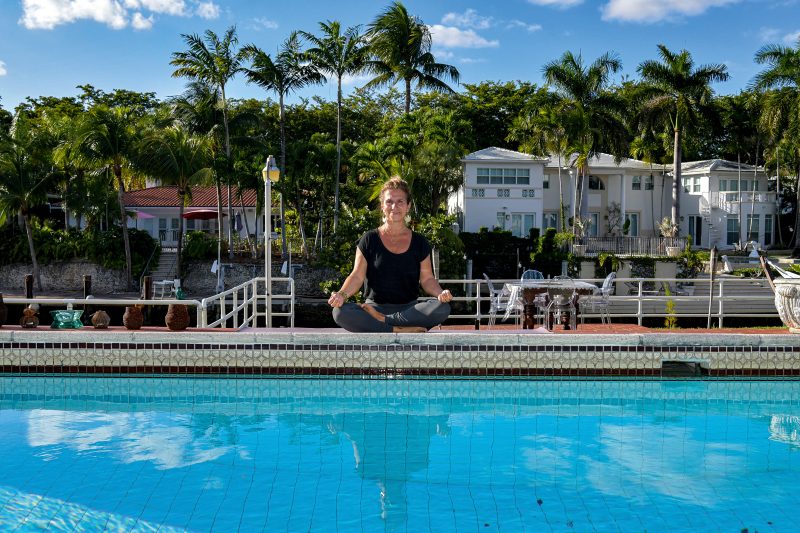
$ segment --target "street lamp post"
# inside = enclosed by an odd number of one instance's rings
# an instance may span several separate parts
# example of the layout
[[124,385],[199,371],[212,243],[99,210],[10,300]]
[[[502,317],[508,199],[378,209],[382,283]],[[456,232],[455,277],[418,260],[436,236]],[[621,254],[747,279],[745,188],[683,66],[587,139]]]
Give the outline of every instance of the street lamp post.
[[280,175],[280,171],[275,163],[275,159],[272,155],[268,155],[265,166],[262,170],[262,176],[265,183],[264,214],[265,267],[266,327],[272,327],[272,321],[271,268],[272,257],[271,256],[272,226],[272,211],[271,207],[272,189],[272,181],[278,182]]

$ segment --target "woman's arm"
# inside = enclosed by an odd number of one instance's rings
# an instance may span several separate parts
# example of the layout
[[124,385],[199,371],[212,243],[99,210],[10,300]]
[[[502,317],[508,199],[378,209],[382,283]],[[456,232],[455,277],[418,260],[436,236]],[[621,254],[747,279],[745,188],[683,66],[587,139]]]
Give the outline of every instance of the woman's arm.
[[339,291],[332,293],[328,301],[329,305],[333,307],[341,307],[347,300],[351,296],[360,290],[363,285],[367,270],[367,261],[360,249],[357,248],[353,270],[343,283]]
[[424,291],[431,296],[437,297],[440,302],[447,302],[451,301],[453,297],[449,290],[443,290],[438,281],[433,275],[432,264],[429,254],[420,264],[420,284]]

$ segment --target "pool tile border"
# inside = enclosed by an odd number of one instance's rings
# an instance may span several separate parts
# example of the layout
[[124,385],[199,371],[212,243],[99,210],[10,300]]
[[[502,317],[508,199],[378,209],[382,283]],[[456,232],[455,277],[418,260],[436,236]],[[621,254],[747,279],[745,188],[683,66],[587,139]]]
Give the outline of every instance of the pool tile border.
[[541,335],[518,333],[447,333],[412,335],[356,335],[340,332],[290,331],[277,329],[236,332],[186,331],[181,333],[152,331],[124,332],[13,330],[0,330],[0,372],[7,374],[188,374],[340,376],[509,376],[513,377],[544,376],[560,377],[631,376],[649,377],[666,375],[664,363],[696,363],[709,376],[732,377],[800,377],[800,335],[639,334],[607,335]]

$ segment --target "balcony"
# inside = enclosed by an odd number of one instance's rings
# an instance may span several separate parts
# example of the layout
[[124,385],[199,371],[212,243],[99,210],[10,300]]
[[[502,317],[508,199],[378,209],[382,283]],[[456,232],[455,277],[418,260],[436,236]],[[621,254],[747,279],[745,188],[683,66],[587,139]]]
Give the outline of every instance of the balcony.
[[[734,214],[738,214],[739,210],[740,200],[742,205],[748,206],[752,203],[765,205],[766,204],[775,204],[777,200],[776,192],[749,192],[745,191],[743,192],[731,191],[729,192],[711,192],[710,197],[707,201],[710,208],[720,209],[728,213]],[[701,204],[705,203],[701,198]]]

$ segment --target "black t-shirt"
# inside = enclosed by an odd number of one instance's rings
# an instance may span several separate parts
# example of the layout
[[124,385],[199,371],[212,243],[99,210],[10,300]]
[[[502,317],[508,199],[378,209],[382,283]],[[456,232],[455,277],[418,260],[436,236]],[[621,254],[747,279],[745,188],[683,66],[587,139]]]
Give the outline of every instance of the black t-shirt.
[[420,234],[413,232],[410,245],[406,252],[398,254],[392,253],[386,248],[381,240],[377,229],[373,229],[364,234],[358,242],[358,248],[367,260],[367,272],[368,292],[366,298],[378,303],[405,304],[416,300],[419,294],[420,263],[430,255],[431,249],[426,239]]

